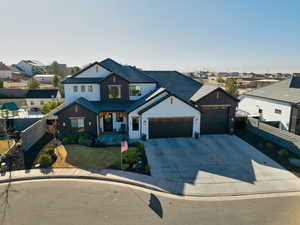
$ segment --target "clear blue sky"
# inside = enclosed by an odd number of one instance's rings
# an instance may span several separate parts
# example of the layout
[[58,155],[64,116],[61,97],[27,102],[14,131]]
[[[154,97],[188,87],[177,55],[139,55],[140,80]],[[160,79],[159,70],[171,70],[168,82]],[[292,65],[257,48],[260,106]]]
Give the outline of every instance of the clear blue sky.
[[82,65],[109,57],[121,62],[138,66],[149,69],[176,69],[182,71],[187,71],[205,68],[218,71],[291,72],[300,72],[300,1],[286,0],[177,0],[61,0],[10,0],[1,2],[0,7],[0,61],[10,64],[15,63],[22,59],[36,59],[48,64],[54,60],[72,65]]

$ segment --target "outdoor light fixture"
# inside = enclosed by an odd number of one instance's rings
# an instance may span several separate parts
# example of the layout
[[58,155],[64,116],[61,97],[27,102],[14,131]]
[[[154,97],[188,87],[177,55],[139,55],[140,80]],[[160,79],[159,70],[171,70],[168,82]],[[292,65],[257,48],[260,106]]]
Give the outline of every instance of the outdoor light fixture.
[[144,123],[145,126],[147,122],[146,120],[143,121]]
[[89,125],[90,127],[92,124],[90,120]]
[[66,126],[66,124],[67,123],[63,122],[63,126]]

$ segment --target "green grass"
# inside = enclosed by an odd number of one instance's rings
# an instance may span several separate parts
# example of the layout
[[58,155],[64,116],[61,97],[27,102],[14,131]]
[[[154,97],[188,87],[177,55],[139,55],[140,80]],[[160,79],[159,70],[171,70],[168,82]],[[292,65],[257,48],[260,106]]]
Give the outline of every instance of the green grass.
[[[56,148],[56,152],[58,156],[57,161],[51,166],[54,168],[79,168],[86,169],[91,168],[95,169],[118,168],[120,167],[120,147],[107,147],[103,148],[95,147],[89,147],[73,144],[75,145],[63,145]],[[129,151],[134,148],[130,146]]]

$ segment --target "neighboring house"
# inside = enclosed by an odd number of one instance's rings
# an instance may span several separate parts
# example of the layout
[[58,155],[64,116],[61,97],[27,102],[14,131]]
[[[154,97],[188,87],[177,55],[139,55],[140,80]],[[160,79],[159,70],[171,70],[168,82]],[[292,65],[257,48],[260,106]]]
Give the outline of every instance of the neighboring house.
[[52,84],[53,82],[53,78],[54,80],[55,75],[51,74],[36,74],[38,75],[34,75],[34,78],[40,82],[40,83],[45,84]]
[[58,63],[56,64],[57,66],[56,71],[55,70],[51,65],[46,67],[47,73],[52,74],[54,73],[55,75],[55,72],[59,73],[57,74],[63,76],[67,74],[67,64],[62,64]]
[[0,78],[3,79],[11,79],[12,77],[12,72],[8,66],[7,66],[2,62],[0,62]]
[[241,100],[239,104],[239,110],[244,111],[253,116],[259,116],[263,120],[275,124],[277,123],[280,129],[286,130],[299,135],[300,133],[300,74],[296,74],[292,77],[284,80],[271,85],[266,86],[247,93],[241,97]]
[[106,59],[100,62],[95,62],[77,73],[63,81],[65,93],[65,106],[55,114],[58,120],[57,127],[60,136],[73,133],[87,132],[95,136],[108,132],[126,132],[130,139],[142,138],[177,137],[191,137],[197,134],[220,133],[229,133],[233,131],[233,120],[238,100],[220,88],[209,84],[202,84],[176,71],[144,71],[131,66],[122,65],[110,59]]
[[19,107],[27,108],[29,110],[39,110],[43,104],[46,104],[52,101],[57,101],[55,102],[61,103],[62,101],[61,95],[58,90],[59,89],[38,89],[34,90],[28,89],[12,89],[2,88],[4,89],[0,89],[0,104],[2,104],[6,102],[12,102],[16,103]]
[[36,60],[21,60],[16,66],[24,72],[27,76],[32,77],[34,75],[42,72],[45,71],[46,66],[40,62]]

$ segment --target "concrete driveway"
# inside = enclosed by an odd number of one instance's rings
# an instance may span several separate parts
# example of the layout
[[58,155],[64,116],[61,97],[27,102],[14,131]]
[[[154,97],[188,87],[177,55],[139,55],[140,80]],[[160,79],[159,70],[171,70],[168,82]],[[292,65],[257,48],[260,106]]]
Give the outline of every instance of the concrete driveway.
[[203,135],[199,139],[185,138],[161,139],[152,139],[144,143],[147,156],[151,169],[152,176],[161,180],[161,185],[170,190],[179,194],[192,195],[197,195],[226,194],[231,195],[261,193],[270,193],[279,192],[300,191],[300,180],[294,175],[269,158],[247,143],[235,136],[229,135]]

